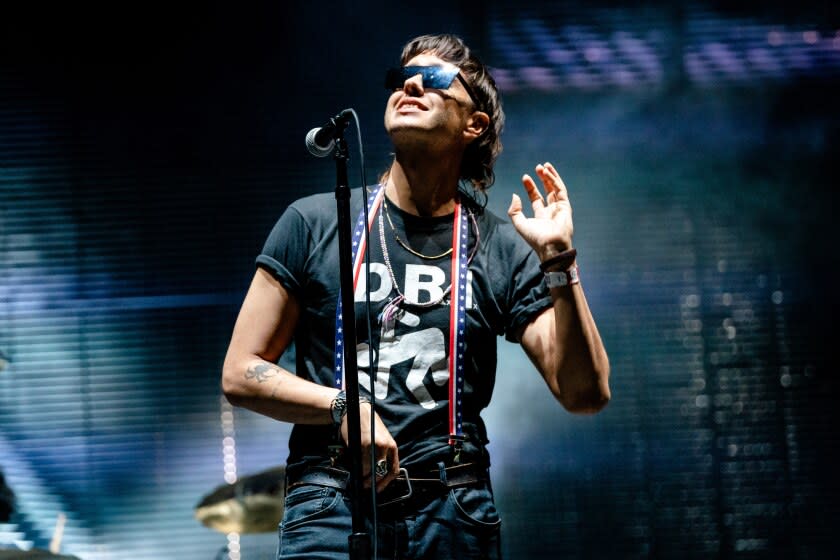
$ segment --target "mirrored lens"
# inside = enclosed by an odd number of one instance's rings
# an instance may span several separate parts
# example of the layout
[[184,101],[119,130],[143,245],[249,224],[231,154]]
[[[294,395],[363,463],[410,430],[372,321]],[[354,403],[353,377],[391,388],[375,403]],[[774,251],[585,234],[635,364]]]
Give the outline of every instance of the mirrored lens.
[[401,89],[404,85],[405,81],[419,74],[422,78],[423,88],[445,89],[449,88],[454,80],[459,71],[457,67],[447,68],[439,66],[407,66],[409,67],[393,68],[388,70],[386,74],[385,83],[385,88],[390,90]]

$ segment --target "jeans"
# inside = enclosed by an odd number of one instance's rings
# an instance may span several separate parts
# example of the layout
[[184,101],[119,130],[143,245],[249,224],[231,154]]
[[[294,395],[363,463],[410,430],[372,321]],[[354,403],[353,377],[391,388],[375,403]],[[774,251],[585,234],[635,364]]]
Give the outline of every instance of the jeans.
[[[395,515],[382,510],[378,515],[377,559],[500,559],[500,519],[493,500],[492,490],[488,481],[473,486],[441,490],[440,495],[415,510],[401,510]],[[278,559],[347,559],[349,555],[348,537],[352,530],[350,503],[341,490],[314,485],[304,485],[293,488],[286,496],[284,516],[279,529]],[[363,505],[366,515],[366,529],[372,540],[373,534],[370,508]]]

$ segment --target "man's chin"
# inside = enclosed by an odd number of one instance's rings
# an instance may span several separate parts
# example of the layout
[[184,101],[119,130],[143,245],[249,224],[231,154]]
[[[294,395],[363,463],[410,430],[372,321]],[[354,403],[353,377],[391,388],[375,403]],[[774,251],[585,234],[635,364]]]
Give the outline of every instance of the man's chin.
[[402,143],[415,144],[419,142],[427,142],[431,137],[431,129],[416,124],[402,123],[394,124],[387,129],[389,136],[394,144]]

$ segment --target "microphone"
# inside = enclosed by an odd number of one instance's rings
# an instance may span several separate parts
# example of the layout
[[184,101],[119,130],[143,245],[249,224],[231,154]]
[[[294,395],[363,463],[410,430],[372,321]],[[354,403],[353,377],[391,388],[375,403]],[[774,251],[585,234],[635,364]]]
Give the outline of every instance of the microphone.
[[335,136],[346,128],[349,120],[353,113],[352,109],[345,109],[337,115],[329,120],[324,126],[311,129],[306,135],[305,142],[307,149],[313,156],[320,157],[328,156],[332,151],[335,144]]

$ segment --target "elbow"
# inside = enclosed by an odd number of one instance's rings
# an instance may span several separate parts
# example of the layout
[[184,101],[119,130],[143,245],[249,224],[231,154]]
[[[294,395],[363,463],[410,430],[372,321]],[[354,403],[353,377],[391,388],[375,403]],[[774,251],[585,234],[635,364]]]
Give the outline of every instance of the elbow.
[[575,414],[594,414],[599,412],[605,408],[611,398],[609,390],[603,391],[600,390],[589,393],[580,393],[571,397],[566,397],[559,399],[564,408],[568,411]]
[[231,389],[225,386],[224,381],[222,384],[222,393],[225,398],[231,405],[236,406],[241,406],[242,398],[238,393]]
[[244,395],[242,391],[242,386],[237,380],[236,369],[233,365],[226,362],[222,369],[221,384],[221,389],[224,396],[232,406],[240,406],[244,399]]
[[611,399],[611,393],[608,382],[609,372],[609,365],[604,366],[584,376],[592,381],[573,387],[558,388],[554,393],[556,398],[567,411],[576,414],[596,414],[605,408]]

